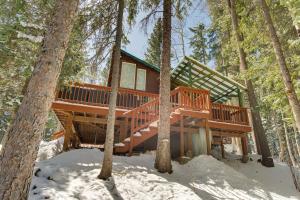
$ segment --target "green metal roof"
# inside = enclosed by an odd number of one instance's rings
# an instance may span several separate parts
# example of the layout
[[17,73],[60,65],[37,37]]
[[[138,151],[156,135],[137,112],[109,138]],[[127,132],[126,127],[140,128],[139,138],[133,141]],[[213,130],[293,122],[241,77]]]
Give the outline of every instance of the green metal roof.
[[234,96],[238,96],[241,89],[242,90],[246,90],[246,87],[239,83],[204,65],[200,63],[196,60],[190,57],[185,56],[179,64],[173,70],[171,74],[171,79],[173,84],[178,85],[183,85],[195,88],[199,88],[209,90],[211,94],[212,102],[224,102]]
[[158,72],[160,72],[160,68],[145,61],[133,55],[122,49],[121,48],[121,53],[122,53],[131,58],[139,62],[152,69]]

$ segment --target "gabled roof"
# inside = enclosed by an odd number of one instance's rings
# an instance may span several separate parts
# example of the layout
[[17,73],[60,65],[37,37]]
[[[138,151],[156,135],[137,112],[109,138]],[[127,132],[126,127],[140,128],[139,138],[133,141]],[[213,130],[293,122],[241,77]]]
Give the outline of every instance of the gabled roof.
[[238,96],[241,89],[242,90],[246,90],[246,87],[239,83],[204,65],[200,63],[196,60],[190,57],[185,56],[182,60],[177,66],[177,67],[173,69],[171,76],[172,83],[176,85],[183,85],[195,88],[200,88],[204,89],[209,90],[213,102],[224,102],[234,96]]
[[145,61],[133,55],[122,49],[121,50],[121,54],[124,54],[129,57],[136,61],[141,63],[146,66],[158,72],[160,72],[160,68]]

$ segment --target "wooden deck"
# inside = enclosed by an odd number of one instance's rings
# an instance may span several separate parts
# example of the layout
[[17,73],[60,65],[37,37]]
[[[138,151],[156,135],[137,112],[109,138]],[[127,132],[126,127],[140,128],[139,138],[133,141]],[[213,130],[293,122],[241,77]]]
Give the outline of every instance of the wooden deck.
[[[172,133],[180,133],[180,137],[183,138],[184,133],[195,131],[201,127],[205,128],[206,130],[210,129],[213,136],[228,137],[245,137],[245,133],[252,131],[249,123],[247,109],[242,107],[211,103],[210,98],[209,91],[189,88],[185,87],[178,87],[171,92],[170,100],[171,108],[170,120]],[[99,145],[104,143],[107,120],[109,98],[112,88],[89,84],[79,84],[77,83],[58,92],[52,107],[65,129],[65,148],[72,146],[79,146],[79,144],[92,144]],[[158,121],[159,103],[158,94],[156,94],[120,88],[118,92],[117,103],[115,133],[115,153],[131,153],[133,149],[158,134]],[[206,142],[211,143],[211,141]]]

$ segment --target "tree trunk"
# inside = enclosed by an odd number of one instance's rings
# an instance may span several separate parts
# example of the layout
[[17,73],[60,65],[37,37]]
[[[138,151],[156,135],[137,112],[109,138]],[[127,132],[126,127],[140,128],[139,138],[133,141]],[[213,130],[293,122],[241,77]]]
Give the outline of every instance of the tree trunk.
[[[252,82],[251,80],[245,80],[247,88],[247,93],[250,106],[253,123],[253,127],[255,135],[256,140],[256,144],[258,145],[262,155],[262,164],[265,166],[269,167],[273,167],[274,165],[271,155],[267,140],[260,116],[258,105]],[[239,28],[237,15],[235,7],[235,0],[228,0],[229,9],[231,14],[233,28],[238,46],[240,61],[240,68],[241,72],[245,72],[248,68],[246,60],[246,54],[242,46],[243,39],[239,31]]]
[[110,95],[109,109],[107,127],[106,133],[104,157],[100,174],[97,178],[104,179],[104,180],[112,176],[112,159],[113,151],[114,137],[115,115],[117,97],[118,87],[119,74],[120,68],[120,56],[121,56],[120,52],[122,35],[123,35],[122,30],[123,19],[124,5],[124,0],[119,0],[118,16],[117,23],[117,27],[114,51],[113,52],[112,77],[112,83],[111,85],[112,91]]
[[296,24],[295,27],[298,37],[300,38],[300,25]]
[[44,130],[51,104],[53,100],[58,78],[60,73],[63,61],[68,44],[70,34],[74,23],[74,19],[76,15],[79,2],[78,0],[58,0],[56,4],[52,23],[49,25],[47,34],[45,36],[42,48],[32,75],[27,88],[27,91],[19,108],[14,122],[10,130],[7,135],[7,141],[0,157],[0,199],[27,199],[28,192],[31,181],[32,173],[38,150],[42,132]]
[[278,114],[274,112],[272,113],[273,117],[273,121],[275,125],[276,129],[276,133],[279,141],[279,160],[282,162],[288,162],[289,158],[287,157],[288,155],[287,149],[287,145],[285,136],[283,128],[283,124],[281,118],[281,116],[278,116]]
[[265,20],[269,30],[270,36],[278,63],[281,71],[281,73],[285,87],[286,94],[293,114],[296,126],[297,126],[298,130],[300,130],[300,106],[299,101],[295,92],[295,91],[289,71],[286,62],[285,57],[283,53],[281,45],[271,18],[268,5],[266,4],[265,0],[258,0],[258,1],[262,8]]
[[163,173],[167,172],[171,173],[172,169],[171,163],[170,146],[170,60],[171,38],[171,1],[167,0],[164,0],[163,5],[163,36],[162,57],[162,61],[160,73],[160,91],[159,98],[160,102],[159,109],[159,126],[158,135],[157,150],[156,155],[155,166],[158,170],[158,171]]
[[292,124],[293,128],[293,129],[296,145],[297,151],[300,158],[300,146],[299,142],[300,144],[299,139],[299,133],[295,124],[294,122],[293,125]]
[[287,127],[286,124],[286,123],[283,118],[283,113],[282,115],[282,121],[284,128],[285,137],[288,151],[289,157],[293,167],[297,166],[296,165],[296,162],[294,157],[291,145],[289,140]]

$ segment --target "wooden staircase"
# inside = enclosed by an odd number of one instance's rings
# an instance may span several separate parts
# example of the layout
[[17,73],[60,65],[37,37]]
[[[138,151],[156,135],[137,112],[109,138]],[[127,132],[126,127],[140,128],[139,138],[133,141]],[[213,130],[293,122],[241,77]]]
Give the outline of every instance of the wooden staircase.
[[[128,153],[131,155],[133,148],[139,145],[149,139],[158,134],[158,126],[159,104],[159,100],[160,99],[156,98],[151,101],[125,113],[124,114],[127,126],[128,126],[130,120],[130,135],[126,138],[120,143],[116,143],[114,147],[114,153]],[[188,111],[195,113],[199,116],[208,118],[210,111],[210,104],[209,93],[208,91],[192,89],[192,88],[179,87],[171,92],[170,100],[171,108],[170,121],[170,125],[174,124],[180,120],[183,115]]]

